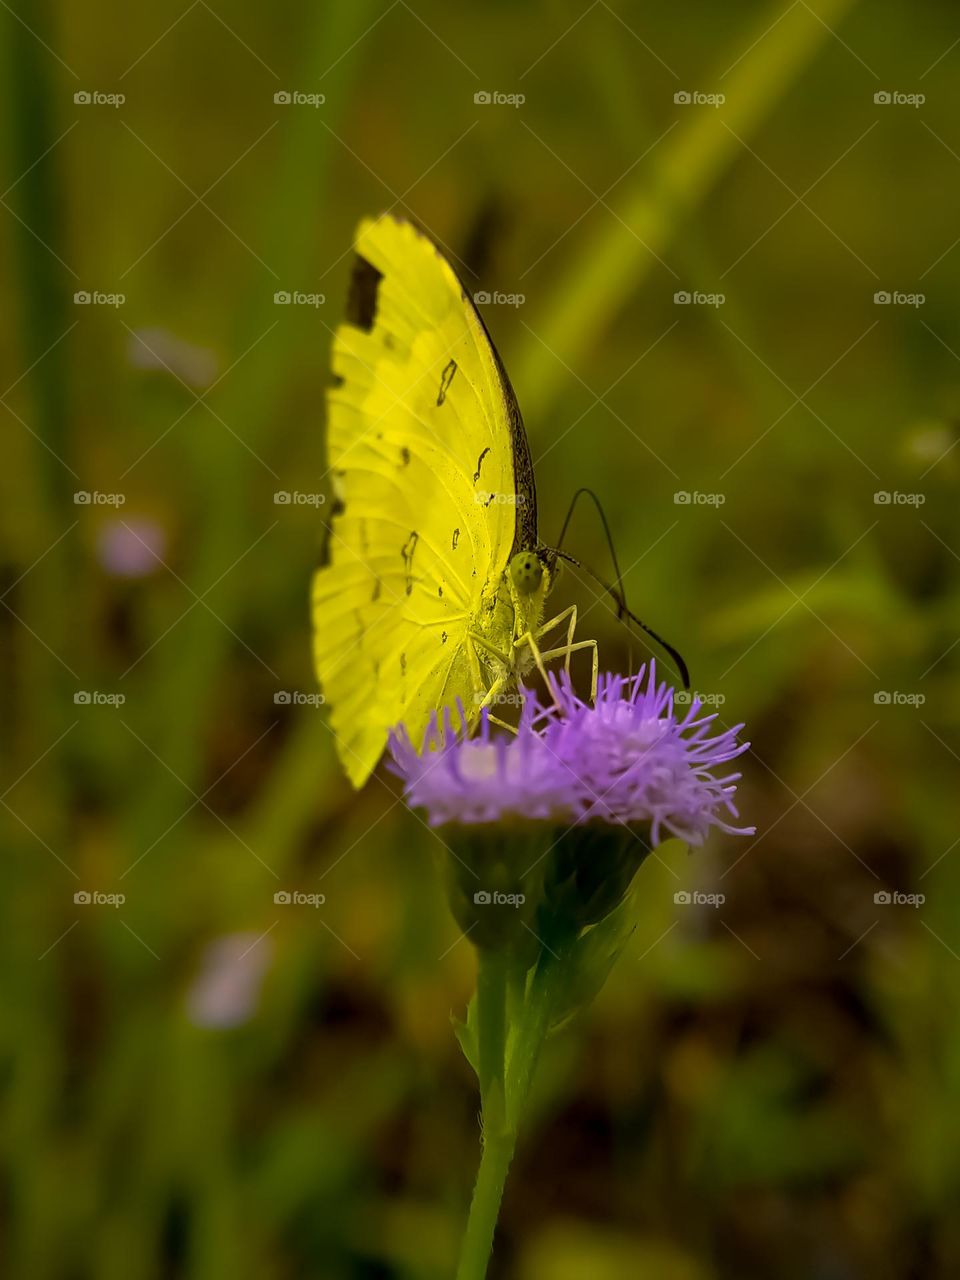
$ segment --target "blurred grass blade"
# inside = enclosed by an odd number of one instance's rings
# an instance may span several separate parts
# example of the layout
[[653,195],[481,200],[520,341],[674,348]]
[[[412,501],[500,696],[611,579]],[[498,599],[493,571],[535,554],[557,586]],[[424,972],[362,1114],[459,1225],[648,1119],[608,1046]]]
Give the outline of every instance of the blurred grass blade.
[[34,405],[33,426],[49,448],[37,450],[38,463],[43,469],[47,499],[53,506],[64,501],[73,489],[68,471],[56,460],[69,455],[67,345],[61,341],[70,326],[67,299],[77,284],[65,262],[64,195],[58,156],[50,156],[62,131],[62,122],[55,119],[56,95],[51,76],[51,58],[40,40],[56,43],[50,3],[38,0],[30,9],[30,27],[8,18],[4,60],[7,72],[8,130],[11,174],[8,179],[15,266],[20,286],[18,301],[22,318],[23,367],[29,370],[29,388]]
[[653,154],[653,174],[638,178],[621,204],[614,206],[617,217],[596,215],[593,229],[543,298],[511,364],[528,421],[534,422],[549,411],[567,376],[563,363],[576,364],[626,302],[686,218],[744,149],[738,137],[748,141],[799,77],[856,0],[822,0],[814,7],[798,2],[785,11],[779,0],[752,29],[718,60],[716,72],[703,81],[727,96],[721,110],[689,110],[680,124]]
[[[262,242],[267,243],[277,279],[250,291],[250,305],[238,311],[233,349],[240,354],[260,342],[277,322],[271,295],[277,281],[301,279],[314,257],[324,233],[326,209],[333,199],[331,171],[334,131],[350,100],[350,88],[364,65],[353,57],[332,62],[332,51],[352,48],[370,24],[370,0],[353,4],[322,6],[311,16],[302,40],[303,62],[297,78],[301,84],[322,84],[331,106],[323,123],[316,112],[302,111],[285,115],[285,135],[268,199],[264,200]],[[181,720],[169,720],[157,751],[184,779],[196,779],[201,766],[201,727],[208,712],[209,691],[214,687],[232,637],[225,627],[211,627],[198,609],[182,623],[181,646],[160,647],[154,685],[163,704],[181,708]],[[210,479],[217,487],[217,518],[206,522],[196,549],[191,576],[198,590],[218,579],[255,538],[247,522],[251,491],[248,454],[242,448],[224,451],[217,459],[217,474]],[[243,360],[226,384],[218,412],[225,422],[236,424],[245,442],[256,451],[275,429],[277,405],[303,351],[289,344],[280,358]],[[245,585],[242,573],[226,575],[217,592],[217,613],[234,627],[244,604]],[[210,462],[201,436],[193,465],[199,470]],[[311,429],[320,431],[320,408]],[[190,652],[191,662],[182,662],[182,652]]]

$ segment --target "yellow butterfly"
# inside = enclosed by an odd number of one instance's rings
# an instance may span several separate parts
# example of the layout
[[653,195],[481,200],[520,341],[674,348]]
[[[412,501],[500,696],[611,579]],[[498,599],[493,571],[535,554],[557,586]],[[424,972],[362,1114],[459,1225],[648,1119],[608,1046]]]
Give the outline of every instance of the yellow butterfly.
[[[335,491],[325,565],[317,571],[313,586],[314,657],[344,769],[355,787],[365,783],[386,746],[389,733],[401,720],[418,746],[435,711],[462,703],[468,728],[533,666],[578,650],[592,649],[594,692],[598,665],[596,641],[573,642],[578,613],[574,605],[543,623],[544,603],[557,573],[557,554],[539,543],[533,467],[518,405],[505,370],[473,302],[434,243],[407,221],[387,215],[360,223],[344,324],[337,329],[331,353],[335,384],[328,393],[328,461]],[[540,651],[541,637],[567,623],[563,646]]]

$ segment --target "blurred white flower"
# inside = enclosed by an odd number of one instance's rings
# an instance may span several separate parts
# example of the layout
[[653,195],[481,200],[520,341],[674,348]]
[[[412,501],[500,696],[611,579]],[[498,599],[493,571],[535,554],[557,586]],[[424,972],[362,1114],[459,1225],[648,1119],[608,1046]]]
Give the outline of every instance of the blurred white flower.
[[204,389],[210,386],[217,377],[219,362],[214,352],[208,349],[191,344],[177,337],[169,331],[161,328],[146,328],[130,334],[128,342],[128,358],[133,366],[140,369],[166,371],[194,388]]
[[241,1025],[253,1016],[258,1006],[262,982],[274,955],[271,940],[263,935],[250,932],[225,935],[212,941],[204,951],[199,970],[187,994],[187,1015],[196,1026],[219,1029]]

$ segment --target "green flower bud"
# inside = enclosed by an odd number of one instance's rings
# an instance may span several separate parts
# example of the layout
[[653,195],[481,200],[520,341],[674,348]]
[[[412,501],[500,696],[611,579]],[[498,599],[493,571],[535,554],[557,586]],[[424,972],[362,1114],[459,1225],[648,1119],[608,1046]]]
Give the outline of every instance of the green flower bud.
[[445,859],[445,876],[449,903],[455,919],[474,945],[484,949],[510,949],[535,959],[537,942],[534,931],[536,916],[542,901],[543,853],[550,839],[550,830],[541,825],[530,829],[502,827],[471,827],[452,824],[441,829],[441,836],[448,849]]
[[542,916],[549,916],[575,930],[597,923],[618,907],[624,898],[638,869],[650,851],[650,845],[632,828],[604,823],[589,823],[564,830],[545,859]]

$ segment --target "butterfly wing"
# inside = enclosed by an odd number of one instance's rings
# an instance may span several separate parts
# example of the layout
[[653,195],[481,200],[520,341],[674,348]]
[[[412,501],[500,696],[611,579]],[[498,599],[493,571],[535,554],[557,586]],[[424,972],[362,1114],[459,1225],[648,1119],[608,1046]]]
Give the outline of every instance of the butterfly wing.
[[470,718],[475,714],[474,682],[465,642],[471,624],[499,584],[512,553],[522,547],[536,547],[536,504],[528,447],[512,389],[482,321],[451,267],[432,242],[407,222],[387,216],[360,224],[345,322],[336,330],[331,357],[336,384],[328,393],[328,460],[335,496],[325,564],[315,575],[313,591],[314,656],[342,763],[355,787],[363,784],[382,754],[390,728],[403,720],[414,742],[420,743],[433,711],[461,700]]

